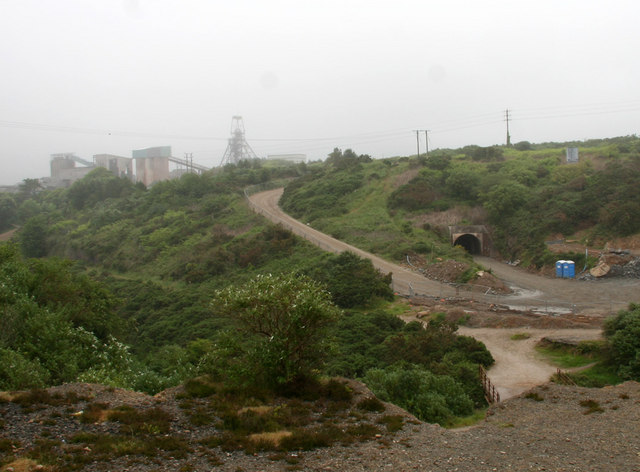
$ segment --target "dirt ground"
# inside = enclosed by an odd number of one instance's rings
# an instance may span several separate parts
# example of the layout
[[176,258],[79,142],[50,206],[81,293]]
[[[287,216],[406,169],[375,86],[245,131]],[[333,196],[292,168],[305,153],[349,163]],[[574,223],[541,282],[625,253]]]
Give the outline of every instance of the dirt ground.
[[[538,385],[545,384],[556,371],[556,367],[548,363],[538,355],[535,346],[543,338],[579,341],[600,339],[602,335],[602,318],[577,314],[568,314],[561,316],[552,316],[526,311],[511,310],[507,307],[466,300],[438,300],[417,298],[410,300],[413,312],[402,317],[406,321],[425,320],[433,313],[445,313],[448,319],[453,321],[464,320],[464,326],[459,327],[458,332],[463,335],[470,336],[484,343],[495,359],[495,364],[488,370],[488,375],[500,394],[501,399],[507,399],[520,394]],[[524,334],[526,339],[512,339],[513,334]]]
[[10,240],[14,234],[18,229],[19,228],[15,228],[4,233],[1,233],[0,236],[0,242]]
[[[558,253],[567,252],[573,252],[583,254],[588,249],[589,255],[599,257],[601,253],[606,253],[610,250],[626,250],[633,255],[640,256],[640,236],[632,236],[616,238],[605,241],[596,241],[592,244],[585,244],[576,239],[564,239],[561,234],[555,237],[556,243],[551,244],[547,244],[547,248],[552,252]],[[581,239],[581,235],[576,235]]]

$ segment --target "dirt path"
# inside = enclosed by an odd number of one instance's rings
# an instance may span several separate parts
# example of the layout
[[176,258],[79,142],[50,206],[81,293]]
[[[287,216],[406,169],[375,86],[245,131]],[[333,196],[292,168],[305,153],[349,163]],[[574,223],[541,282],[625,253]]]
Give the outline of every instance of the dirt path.
[[281,224],[296,234],[308,240],[322,249],[332,252],[350,251],[371,260],[376,268],[385,273],[393,273],[393,290],[403,295],[412,295],[417,294],[443,296],[455,296],[455,290],[448,285],[430,280],[418,273],[413,272],[403,267],[385,260],[320,232],[296,220],[285,213],[278,207],[278,201],[284,189],[278,189],[255,194],[249,197],[249,202],[252,208],[272,221]]
[[[571,338],[579,341],[600,339],[602,330],[596,329],[541,329],[519,328],[470,328],[462,326],[457,330],[460,334],[470,336],[483,342],[487,347],[496,361],[488,373],[500,394],[502,399],[516,396],[538,385],[548,382],[550,378],[556,371],[556,367],[549,364],[540,358],[534,348],[537,343],[544,337],[560,338],[564,339]],[[529,335],[529,339],[514,340],[510,338],[514,335],[524,333]]]
[[14,234],[19,228],[15,228],[13,229],[8,231],[4,233],[0,234],[0,242],[7,241],[11,239]]
[[[550,304],[561,305],[561,309],[575,310],[579,306],[600,314],[623,308],[640,297],[640,280],[620,280],[585,282],[544,278],[488,258],[477,258],[476,260],[509,285],[516,289],[515,295],[499,297],[499,303],[517,306],[548,308]],[[489,371],[491,379],[504,399],[517,395],[537,385],[547,382],[556,368],[538,358],[534,346],[544,336],[573,337],[579,340],[596,339],[602,335],[600,329],[546,329],[524,328],[462,328],[459,332],[483,341],[497,362]],[[374,266],[385,273],[393,272],[393,286],[395,291],[404,295],[424,294],[431,296],[443,297],[455,295],[455,290],[448,285],[429,280],[420,274],[411,271],[335,239],[299,222],[280,210],[277,203],[284,189],[279,189],[251,195],[249,202],[253,209],[324,249],[333,252],[348,250],[372,260]],[[510,339],[512,335],[521,332],[530,333],[530,339],[515,341]]]

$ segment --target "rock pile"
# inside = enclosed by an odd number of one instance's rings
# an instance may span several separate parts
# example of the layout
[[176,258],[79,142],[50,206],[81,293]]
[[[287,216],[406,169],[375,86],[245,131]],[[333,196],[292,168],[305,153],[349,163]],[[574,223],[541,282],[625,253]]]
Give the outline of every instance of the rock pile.
[[600,258],[597,266],[589,271],[578,277],[579,280],[594,280],[598,278],[605,277],[609,278],[613,277],[626,278],[640,278],[640,257],[626,256],[621,256],[617,254],[603,254]]

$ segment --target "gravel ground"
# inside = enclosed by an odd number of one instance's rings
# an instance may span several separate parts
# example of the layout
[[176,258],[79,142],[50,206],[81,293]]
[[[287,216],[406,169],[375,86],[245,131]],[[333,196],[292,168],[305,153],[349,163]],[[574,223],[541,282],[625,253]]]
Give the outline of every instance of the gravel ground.
[[[247,454],[243,452],[230,453],[199,447],[197,441],[205,432],[177,421],[172,427],[172,433],[184,437],[195,450],[185,458],[126,456],[110,462],[94,462],[87,464],[83,471],[210,471],[269,471],[292,470],[319,471],[512,471],[533,470],[573,471],[640,471],[640,383],[628,382],[619,386],[593,389],[547,384],[494,406],[488,411],[486,419],[475,426],[456,430],[448,430],[435,425],[422,423],[390,404],[386,414],[403,413],[406,417],[404,429],[394,434],[386,433],[373,440],[348,446],[338,446],[274,457],[273,453]],[[90,426],[73,420],[57,420],[55,425],[43,424],[42,419],[50,417],[51,409],[26,414],[14,403],[3,403],[0,407],[4,423],[0,431],[0,438],[20,439],[24,453],[45,429],[52,438],[65,438],[76,432],[115,428],[110,422]],[[151,397],[123,390],[83,384],[58,387],[56,391],[80,391],[93,397],[92,401],[102,401],[114,406],[123,404],[162,408],[179,416],[179,409],[173,391]],[[14,463],[15,470],[35,470],[36,462],[30,468],[18,469]],[[13,453],[18,457],[22,456],[19,450]],[[38,470],[56,470],[45,467]]]

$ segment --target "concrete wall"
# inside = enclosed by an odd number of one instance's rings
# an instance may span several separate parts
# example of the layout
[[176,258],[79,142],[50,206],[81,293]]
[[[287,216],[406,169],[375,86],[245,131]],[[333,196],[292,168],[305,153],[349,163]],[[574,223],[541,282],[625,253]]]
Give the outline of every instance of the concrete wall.
[[96,166],[102,167],[107,169],[115,175],[119,177],[124,177],[133,180],[134,177],[133,172],[133,159],[109,154],[98,154],[93,156],[94,161]]
[[170,179],[169,164],[169,159],[166,157],[156,157],[154,158],[136,158],[136,180],[143,183],[146,187],[156,182]]
[[452,245],[458,244],[463,246],[471,253],[470,248],[472,247],[477,250],[478,253],[484,256],[491,256],[491,241],[486,227],[482,225],[470,225],[468,226],[449,226],[450,236],[450,241]]

